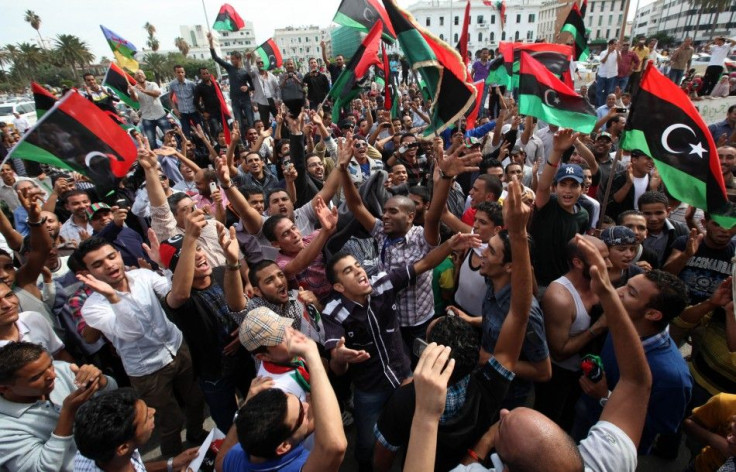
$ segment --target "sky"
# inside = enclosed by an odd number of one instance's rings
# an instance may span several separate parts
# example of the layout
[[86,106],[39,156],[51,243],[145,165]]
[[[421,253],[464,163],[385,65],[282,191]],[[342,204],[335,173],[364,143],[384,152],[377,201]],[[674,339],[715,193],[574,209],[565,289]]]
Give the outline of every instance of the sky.
[[[29,41],[38,38],[36,31],[23,20],[25,10],[30,9],[41,17],[41,33],[44,39],[53,38],[59,33],[75,34],[87,43],[98,60],[102,56],[113,57],[99,27],[102,24],[135,45],[140,50],[144,49],[147,35],[142,26],[149,21],[156,27],[161,50],[174,50],[174,38],[180,35],[179,24],[205,24],[203,1],[206,8],[210,26],[214,21],[223,0],[140,0],[132,2],[121,2],[101,0],[0,0],[0,9],[3,13],[3,24],[0,30],[0,45]],[[272,37],[274,29],[289,26],[316,25],[322,27],[329,26],[341,0],[230,0],[231,4],[245,21],[254,23],[256,39],[259,43]],[[405,8],[417,0],[398,0],[398,4]],[[636,0],[631,0],[629,19],[633,18]],[[640,0],[640,7],[654,0]],[[457,2],[461,9],[463,2]]]

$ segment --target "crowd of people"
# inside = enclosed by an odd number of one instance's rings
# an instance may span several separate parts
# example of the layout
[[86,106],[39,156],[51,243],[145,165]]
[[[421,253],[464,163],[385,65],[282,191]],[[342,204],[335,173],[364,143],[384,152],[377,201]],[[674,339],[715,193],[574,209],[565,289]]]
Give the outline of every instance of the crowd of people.
[[[207,435],[203,425],[208,414],[224,436],[214,463],[215,471],[338,471],[353,433],[357,469],[387,471],[403,460],[403,470],[635,471],[638,455],[654,454],[669,460],[678,454],[684,432],[698,444],[688,471],[733,471],[736,448],[736,331],[731,278],[736,229],[721,227],[711,215],[670,196],[651,157],[639,150],[620,151],[627,112],[643,64],[637,51],[611,41],[597,80],[598,122],[592,134],[584,135],[519,114],[514,98],[500,87],[489,87],[476,127],[467,128],[464,118],[435,137],[421,135],[430,120],[429,103],[415,81],[394,77],[401,96],[397,115],[384,108],[382,96],[369,88],[333,119],[327,92],[346,65],[343,57],[310,60],[308,74],[300,75],[289,58],[278,78],[254,54],[230,54],[229,63],[211,54],[227,71],[233,121],[225,121],[217,83],[206,68],[195,83],[179,65],[169,88],[177,95],[171,115],[161,103],[161,88],[138,70],[128,93],[141,105],[131,134],[138,148],[137,161],[113,194],[101,195],[86,177],[27,160],[7,159],[0,170],[0,466],[9,471],[185,470]],[[736,106],[731,106],[724,120],[711,126],[727,191],[736,197]],[[116,111],[114,94],[88,73],[78,91],[107,111]],[[474,81],[487,78],[491,51],[483,49],[471,67]],[[154,437],[163,459],[143,462]],[[2,141],[12,143],[21,133],[5,126]],[[686,64],[688,40],[671,55]],[[693,352],[685,359],[678,348],[688,342]],[[677,82],[687,66],[669,71]]]

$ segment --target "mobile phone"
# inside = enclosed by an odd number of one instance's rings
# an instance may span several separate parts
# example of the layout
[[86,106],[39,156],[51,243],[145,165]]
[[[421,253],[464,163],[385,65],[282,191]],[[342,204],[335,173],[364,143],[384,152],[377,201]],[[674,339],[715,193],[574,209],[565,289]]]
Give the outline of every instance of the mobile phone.
[[627,113],[629,109],[625,108],[618,107],[615,109],[617,113]]
[[405,146],[401,146],[398,150],[401,154],[405,153],[407,151],[407,147]]
[[425,340],[418,338],[417,337],[414,341],[413,346],[413,353],[417,358],[421,357],[421,356],[423,352],[426,348],[428,344]]
[[126,199],[122,198],[116,200],[115,205],[119,207],[117,208],[124,209],[128,209],[128,203]]
[[210,193],[213,193],[218,190],[218,187],[216,182],[211,182],[210,181],[209,186]]

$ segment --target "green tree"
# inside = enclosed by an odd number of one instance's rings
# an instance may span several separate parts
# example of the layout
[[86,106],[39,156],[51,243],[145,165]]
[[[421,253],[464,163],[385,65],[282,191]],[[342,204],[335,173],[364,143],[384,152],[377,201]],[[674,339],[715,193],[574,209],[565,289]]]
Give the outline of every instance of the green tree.
[[70,67],[75,78],[78,78],[76,67],[84,67],[94,61],[95,56],[91,53],[87,44],[75,35],[65,34],[58,34],[55,43],[55,48],[54,53],[63,65]]
[[155,26],[150,23],[151,22],[146,22],[143,27],[147,32],[148,35],[147,44],[154,52],[158,51],[160,45],[158,40],[155,36],[156,30]]
[[17,44],[18,50],[18,55],[17,59],[14,63],[14,67],[24,78],[34,80],[35,74],[39,67],[44,61],[44,57],[43,50],[34,44],[25,42]]
[[36,30],[39,37],[40,43],[41,48],[45,49],[45,45],[42,37],[40,33],[41,18],[34,11],[30,9],[25,12],[24,20],[32,26]]
[[162,81],[171,75],[167,67],[168,64],[167,57],[161,54],[153,53],[149,53],[143,56],[142,61],[146,66],[146,68],[152,72],[155,78],[155,81],[160,85]]
[[174,43],[176,48],[180,51],[183,56],[187,56],[188,53],[190,49],[189,45],[185,39],[181,37],[176,37]]

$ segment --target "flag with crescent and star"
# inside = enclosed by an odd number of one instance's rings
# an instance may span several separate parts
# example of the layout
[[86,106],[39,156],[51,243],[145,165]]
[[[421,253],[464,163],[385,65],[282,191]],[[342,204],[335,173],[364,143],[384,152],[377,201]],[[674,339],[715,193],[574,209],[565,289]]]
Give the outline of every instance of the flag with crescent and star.
[[525,43],[505,42],[501,41],[499,45],[499,51],[503,56],[505,65],[509,79],[509,86],[513,91],[519,87],[519,76],[520,60],[522,52],[526,52],[555,75],[560,78],[570,87],[574,87],[570,70],[570,66],[574,53],[574,48],[569,45],[546,43],[533,43],[529,44]]
[[280,50],[275,41],[271,38],[259,46],[254,52],[264,63],[264,70],[270,70],[282,66],[282,56]]
[[342,1],[333,19],[334,22],[344,26],[355,28],[368,33],[377,22],[383,23],[382,39],[392,45],[396,39],[396,34],[389,20],[385,9],[380,0],[342,0]]
[[584,62],[590,54],[588,46],[588,39],[585,28],[583,16],[576,2],[573,4],[570,11],[561,29],[561,32],[568,32],[572,37],[575,48],[575,59],[580,62]]
[[461,57],[453,47],[419,26],[411,14],[399,8],[393,0],[383,0],[387,13],[402,49],[413,70],[418,71],[420,87],[423,80],[431,100],[430,122],[424,132],[425,136],[442,131],[464,116],[465,112],[474,105],[477,92],[472,83],[467,82],[468,71]]
[[700,114],[684,91],[648,63],[642,77],[639,90],[633,98],[620,148],[627,150],[639,150],[654,160],[659,174],[669,193],[677,199],[710,213],[715,221],[724,228],[736,227],[736,212],[728,200],[715,142]]
[[526,52],[522,52],[519,79],[519,113],[536,117],[548,123],[586,133],[590,133],[596,125],[596,111],[590,103],[557,77],[541,63]]

